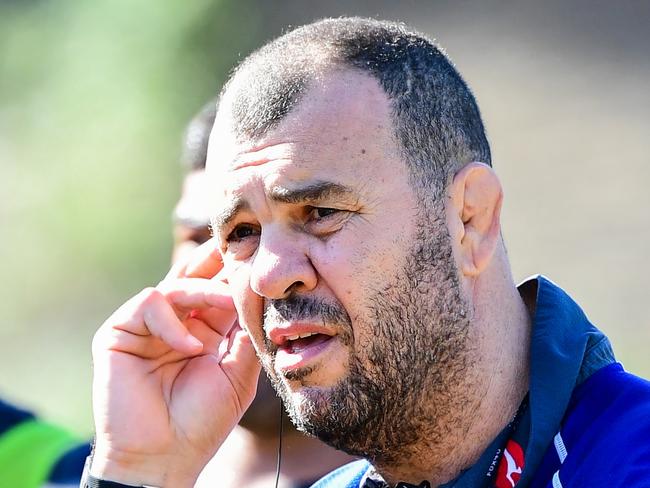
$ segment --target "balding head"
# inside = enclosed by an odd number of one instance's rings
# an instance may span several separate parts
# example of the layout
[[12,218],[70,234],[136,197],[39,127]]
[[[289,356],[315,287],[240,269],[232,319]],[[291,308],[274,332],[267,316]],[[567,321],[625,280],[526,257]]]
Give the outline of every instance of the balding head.
[[390,101],[393,131],[412,174],[415,187],[440,196],[452,176],[460,168],[471,161],[491,162],[490,151],[477,105],[470,90],[450,61],[438,46],[423,35],[409,30],[403,24],[358,18],[323,20],[294,30],[268,44],[247,58],[234,73],[222,92],[218,116],[239,142],[260,140],[273,129],[299,104],[307,90],[330,72],[348,69],[360,71],[376,78]]

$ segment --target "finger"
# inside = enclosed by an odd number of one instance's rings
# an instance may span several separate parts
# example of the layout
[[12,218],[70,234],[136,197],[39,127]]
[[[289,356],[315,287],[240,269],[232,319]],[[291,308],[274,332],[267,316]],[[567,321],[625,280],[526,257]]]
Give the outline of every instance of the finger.
[[219,362],[221,362],[226,354],[228,354],[229,350],[231,349],[236,331],[239,327],[237,320],[234,320],[230,328],[222,341],[219,346],[217,356]]
[[[147,288],[120,307],[104,324],[98,333],[98,344],[106,349],[105,343],[106,331],[113,329],[121,331],[123,335],[117,334],[118,342],[113,344],[114,350],[121,350],[139,355],[143,352],[141,348],[134,350],[121,348],[134,343],[133,338],[128,338],[127,334],[145,337],[152,336],[159,338],[171,348],[189,354],[195,354],[200,352],[202,346],[198,340],[190,335],[179,319],[175,311],[160,291],[154,288]],[[120,337],[124,337],[124,342],[119,342]]]
[[[220,355],[220,350],[223,344],[228,342],[226,338],[211,328],[201,320],[191,318],[183,322],[189,333],[200,341],[203,347],[200,353],[192,355],[192,357],[201,356],[213,356],[218,363]],[[177,362],[183,359],[188,359],[188,355],[176,351],[160,341],[163,345],[167,347],[167,350],[159,349],[159,354],[151,353],[147,355],[139,350],[137,356],[153,360],[151,367],[153,371],[164,365]],[[148,339],[154,339],[151,335]],[[145,351],[150,352],[149,347]],[[132,340],[135,343],[137,339]]]
[[228,351],[221,361],[221,365],[224,372],[237,392],[241,403],[244,408],[248,407],[254,398],[257,387],[257,382],[261,367],[250,338],[247,333],[240,328],[233,332],[232,343]]
[[219,351],[223,344],[227,344],[227,341],[224,336],[208,325],[202,317],[199,319],[193,318],[189,319],[184,322],[188,330],[192,335],[200,340],[203,345],[202,354],[209,354],[219,358]]
[[[126,332],[118,329],[112,329],[105,334],[103,339],[106,348],[113,351],[129,353],[141,358],[155,361],[152,366],[154,370],[161,365],[187,358],[187,354],[175,350],[162,340],[151,335],[144,336]],[[199,340],[203,346],[200,355],[211,355],[219,359],[221,346],[228,343],[223,336],[207,325],[204,321],[192,318],[183,322],[190,334]]]
[[123,352],[135,355],[144,359],[154,359],[162,357],[172,351],[170,346],[160,339],[151,335],[140,335],[132,333],[116,328],[105,331],[100,340],[101,340],[103,349],[113,351]]
[[223,268],[223,262],[217,239],[213,238],[200,246],[194,251],[191,254],[190,260],[186,267],[184,276],[189,277],[210,279],[217,275]]
[[234,304],[229,287],[222,282],[215,280],[210,280],[199,278],[183,278],[185,279],[169,280],[161,282],[156,288],[180,311],[185,311],[193,309],[214,308],[225,310],[234,311]]
[[195,318],[206,324],[206,326],[222,336],[227,336],[232,329],[237,317],[235,310],[230,311],[226,311],[214,308],[199,310],[193,310],[190,315],[190,317]]
[[192,336],[184,325],[179,319],[176,312],[162,294],[157,289],[155,293],[152,292],[150,300],[143,310],[143,321],[146,328],[150,334],[161,339],[172,348],[177,351],[192,355],[202,352],[203,345],[196,337]]
[[[168,281],[158,286],[162,289],[147,288],[128,301],[109,318],[98,332],[95,343],[102,350],[117,350],[134,354],[144,358],[158,357],[165,352],[165,346],[187,354],[195,354],[201,351],[201,347],[191,335],[181,321],[187,319],[191,310],[211,329],[221,336],[225,336],[236,318],[236,311],[227,285],[219,282],[196,278]],[[148,341],[151,336],[159,338],[166,346]],[[122,333],[115,335],[109,332],[114,329]]]
[[144,289],[120,306],[104,323],[101,328],[112,328],[116,325],[129,324],[135,328],[131,331],[138,334],[147,334],[146,328],[138,326],[142,321],[143,306],[150,300],[153,293],[158,293],[154,288],[150,287]]

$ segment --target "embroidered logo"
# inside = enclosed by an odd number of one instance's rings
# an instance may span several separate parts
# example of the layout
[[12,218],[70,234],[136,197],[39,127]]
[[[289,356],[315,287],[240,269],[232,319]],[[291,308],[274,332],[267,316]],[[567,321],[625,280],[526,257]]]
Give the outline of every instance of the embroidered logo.
[[524,454],[520,445],[516,442],[512,440],[508,440],[498,468],[495,488],[514,488],[520,479],[524,466]]

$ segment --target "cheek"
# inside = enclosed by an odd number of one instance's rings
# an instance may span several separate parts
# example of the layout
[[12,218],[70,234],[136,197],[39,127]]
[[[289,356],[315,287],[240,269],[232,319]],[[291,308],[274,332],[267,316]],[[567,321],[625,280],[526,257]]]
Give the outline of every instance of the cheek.
[[264,303],[262,298],[253,292],[249,285],[249,278],[250,274],[246,265],[242,265],[228,275],[228,281],[238,316],[238,320],[241,327],[247,331],[253,341],[255,348],[259,351],[264,342],[264,334],[262,326],[263,308]]
[[354,339],[358,347],[372,341],[375,320],[373,309],[391,292],[390,287],[397,269],[403,266],[405,250],[407,246],[400,234],[385,228],[385,232],[376,232],[372,229],[366,228],[360,233],[341,234],[330,240],[313,244],[310,248],[310,258],[319,275],[321,283],[326,293],[330,293],[344,307],[352,322]]
[[353,322],[358,313],[364,288],[363,284],[367,273],[368,253],[367,248],[351,236],[337,236],[324,242],[320,241],[312,244],[309,250],[309,257],[318,275],[320,292],[326,295],[331,294],[345,309]]
[[311,244],[309,248],[309,257],[320,278],[329,283],[338,283],[348,277],[353,275],[352,268],[356,267],[357,259],[354,259],[355,254],[355,250],[348,245],[343,238],[337,236],[326,241],[317,241]]

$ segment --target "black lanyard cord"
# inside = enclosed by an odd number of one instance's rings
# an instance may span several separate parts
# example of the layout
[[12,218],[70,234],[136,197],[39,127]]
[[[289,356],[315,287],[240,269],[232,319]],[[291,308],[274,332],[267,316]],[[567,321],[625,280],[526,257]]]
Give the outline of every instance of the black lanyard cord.
[[279,438],[278,447],[277,464],[276,471],[275,488],[278,488],[281,467],[282,455],[282,449],[283,427],[283,407],[282,400],[280,400],[279,405],[279,413],[280,411],[279,420]]

